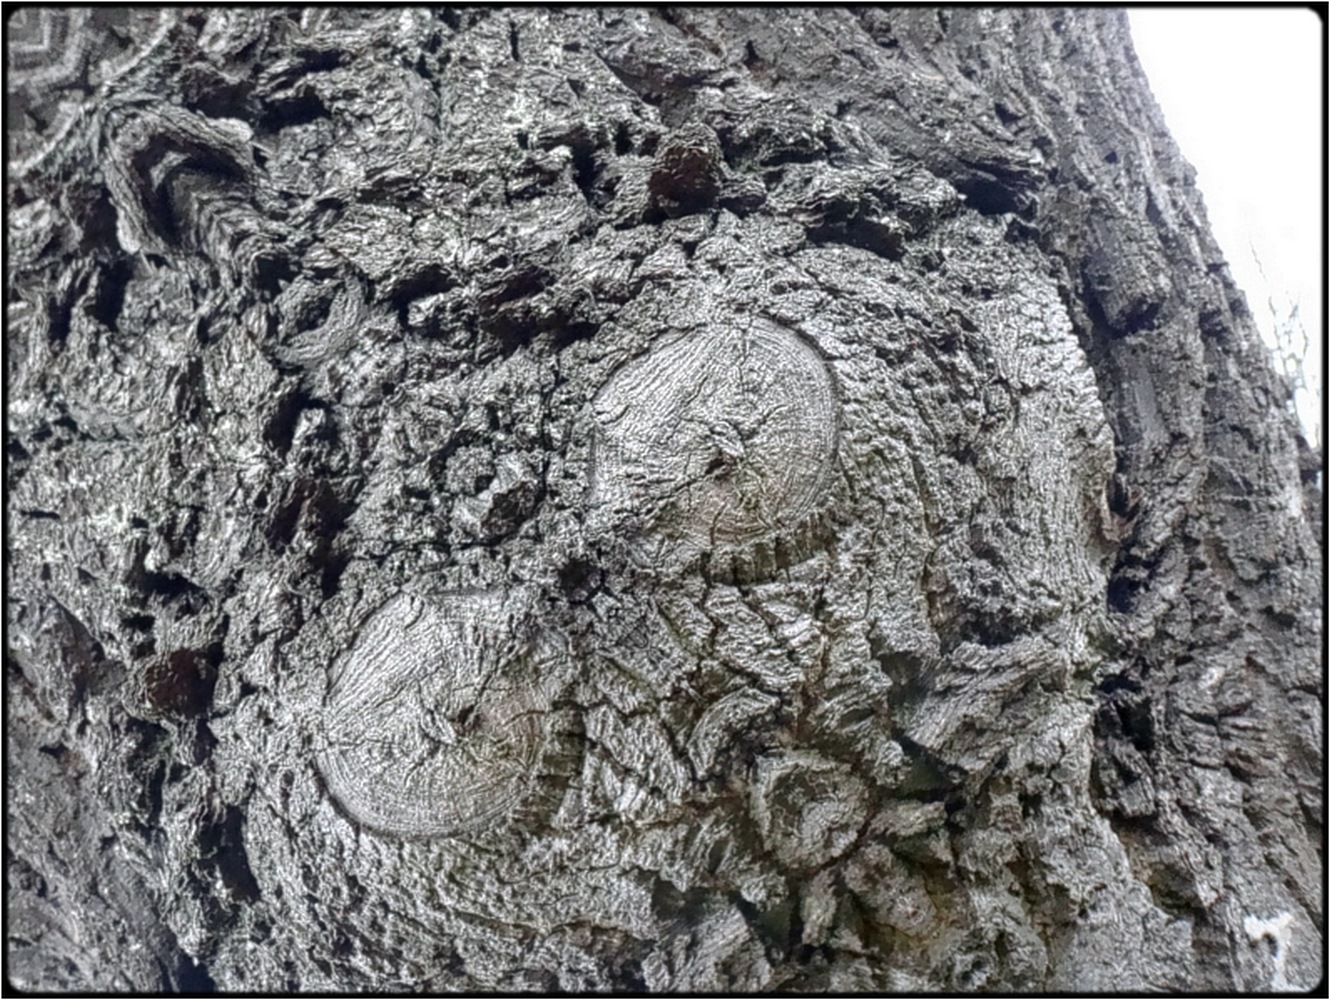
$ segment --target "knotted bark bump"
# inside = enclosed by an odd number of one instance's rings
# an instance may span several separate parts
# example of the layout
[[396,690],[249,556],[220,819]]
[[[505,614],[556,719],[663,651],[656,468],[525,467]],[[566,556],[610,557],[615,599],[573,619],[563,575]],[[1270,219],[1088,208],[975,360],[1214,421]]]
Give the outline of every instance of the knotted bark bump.
[[351,649],[335,667],[323,716],[324,744],[317,761],[332,795],[354,820],[383,833],[413,837],[446,836],[479,830],[502,822],[526,796],[546,737],[545,715],[550,703],[527,658],[515,654],[500,630],[502,603],[489,594],[454,593],[436,600],[400,594],[374,614]]
[[615,514],[643,515],[653,529],[702,547],[718,543],[742,543],[797,527],[822,502],[832,477],[838,436],[837,399],[832,377],[815,350],[793,334],[767,322],[751,319],[656,346],[614,375],[595,400],[591,495],[593,504]]

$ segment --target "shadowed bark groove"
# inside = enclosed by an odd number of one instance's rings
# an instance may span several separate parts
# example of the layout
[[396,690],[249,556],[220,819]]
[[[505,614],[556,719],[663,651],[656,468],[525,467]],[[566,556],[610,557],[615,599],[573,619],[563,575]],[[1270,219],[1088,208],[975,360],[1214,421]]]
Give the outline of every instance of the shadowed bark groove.
[[1313,987],[1323,976],[1322,540],[1318,469],[1207,227],[1198,191],[1150,96],[1120,13],[1098,9],[263,9],[20,10],[9,17],[7,213],[7,970],[14,985],[44,990],[423,991],[1252,991]]

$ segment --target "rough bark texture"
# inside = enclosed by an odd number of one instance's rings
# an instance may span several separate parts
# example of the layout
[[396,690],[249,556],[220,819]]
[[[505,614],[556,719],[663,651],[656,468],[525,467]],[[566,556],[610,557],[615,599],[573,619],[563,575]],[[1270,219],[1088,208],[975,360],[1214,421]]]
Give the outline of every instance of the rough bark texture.
[[1102,10],[323,10],[23,11],[11,18],[8,206],[7,960],[11,983],[50,990],[91,989],[1217,990],[1310,987],[1322,976],[1321,503],[1316,470],[1208,229],[1190,171],[1162,127],[1119,13]]

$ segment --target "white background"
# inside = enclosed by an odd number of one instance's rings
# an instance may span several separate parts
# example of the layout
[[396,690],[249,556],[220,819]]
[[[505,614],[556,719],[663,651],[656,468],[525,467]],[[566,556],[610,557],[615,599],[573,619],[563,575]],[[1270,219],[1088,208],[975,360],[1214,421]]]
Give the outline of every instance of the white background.
[[1322,22],[1309,10],[1293,8],[1197,8],[1132,8],[1129,14],[1135,48],[1169,128],[1184,156],[1195,168],[1212,229],[1268,343],[1293,342],[1307,386],[1295,399],[1300,420],[1317,442],[1321,434],[1322,323],[1321,306],[1325,267],[1320,246],[1323,220],[1322,159],[1324,108],[1321,81]]

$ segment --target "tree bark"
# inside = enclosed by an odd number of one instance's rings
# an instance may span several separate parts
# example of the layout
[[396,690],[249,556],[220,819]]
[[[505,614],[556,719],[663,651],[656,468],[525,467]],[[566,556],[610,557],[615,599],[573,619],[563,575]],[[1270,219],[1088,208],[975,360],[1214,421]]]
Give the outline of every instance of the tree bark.
[[1321,472],[1208,229],[1193,174],[1166,133],[1118,11],[1029,9],[112,10],[24,9],[10,17],[8,210],[7,966],[12,984],[42,990],[1216,990],[1311,988],[1324,976]]

